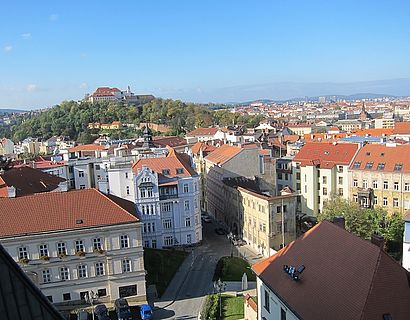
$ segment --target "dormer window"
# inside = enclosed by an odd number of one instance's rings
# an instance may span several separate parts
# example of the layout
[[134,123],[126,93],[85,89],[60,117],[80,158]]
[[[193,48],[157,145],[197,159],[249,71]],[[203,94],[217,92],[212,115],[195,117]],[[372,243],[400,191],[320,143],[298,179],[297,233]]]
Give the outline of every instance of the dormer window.
[[165,175],[170,175],[170,170],[168,169],[162,169],[162,174]]
[[377,171],[378,170],[379,171],[383,171],[385,166],[385,163],[378,163]]
[[184,173],[184,169],[182,168],[177,168],[176,170],[176,174],[183,174]]
[[372,169],[373,165],[373,162],[367,162],[365,168],[365,169],[369,170]]
[[356,161],[353,166],[353,169],[359,169],[361,164],[361,162],[360,161]]
[[401,171],[403,166],[403,164],[401,163],[396,163],[394,169],[394,171]]

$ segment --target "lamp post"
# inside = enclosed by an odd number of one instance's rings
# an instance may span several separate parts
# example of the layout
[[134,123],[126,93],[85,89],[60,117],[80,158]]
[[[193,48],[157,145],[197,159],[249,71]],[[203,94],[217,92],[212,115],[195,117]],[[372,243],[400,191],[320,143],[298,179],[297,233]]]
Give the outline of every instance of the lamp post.
[[221,319],[222,315],[222,311],[221,294],[224,290],[225,292],[226,286],[226,284],[219,279],[217,280],[219,281],[214,282],[214,288],[217,293],[218,293],[219,297],[219,316]]
[[95,301],[98,297],[98,293],[96,293],[92,290],[91,290],[86,293],[85,296],[85,300],[86,302],[91,304],[92,319],[95,320],[94,307],[93,308],[94,299]]

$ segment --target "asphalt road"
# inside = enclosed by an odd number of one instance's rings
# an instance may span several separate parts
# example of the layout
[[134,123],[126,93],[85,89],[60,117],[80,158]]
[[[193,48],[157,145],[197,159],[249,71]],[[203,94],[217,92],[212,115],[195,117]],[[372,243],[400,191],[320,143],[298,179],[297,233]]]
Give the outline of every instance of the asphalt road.
[[230,241],[223,235],[217,235],[214,230],[217,226],[213,223],[203,223],[203,242],[201,246],[195,248],[191,254],[184,262],[180,269],[177,273],[159,302],[155,302],[154,315],[154,319],[197,319],[197,318],[206,295],[213,291],[213,285],[212,278],[216,264],[220,257],[230,255],[232,250]]

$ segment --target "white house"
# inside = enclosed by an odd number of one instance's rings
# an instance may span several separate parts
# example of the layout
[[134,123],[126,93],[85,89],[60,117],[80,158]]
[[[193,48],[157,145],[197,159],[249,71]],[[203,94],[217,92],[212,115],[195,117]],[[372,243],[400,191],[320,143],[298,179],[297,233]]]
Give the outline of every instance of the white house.
[[202,241],[202,229],[200,215],[200,194],[199,175],[190,167],[189,156],[185,154],[179,154],[170,148],[170,152],[167,157],[140,159],[133,166],[135,189],[135,201],[143,226],[143,233],[144,247],[160,248],[178,245],[191,245]]
[[410,212],[408,212],[404,217],[405,225],[403,243],[403,258],[402,265],[406,270],[410,271]]
[[104,194],[94,189],[86,189],[67,192],[43,193],[24,197],[0,199],[2,222],[0,226],[0,242],[12,257],[33,280],[44,294],[54,303],[65,304],[80,301],[89,290],[99,293],[99,301],[110,302],[120,297],[125,297],[137,301],[145,301],[146,297],[141,228],[141,223],[135,215],[134,204],[114,196]]

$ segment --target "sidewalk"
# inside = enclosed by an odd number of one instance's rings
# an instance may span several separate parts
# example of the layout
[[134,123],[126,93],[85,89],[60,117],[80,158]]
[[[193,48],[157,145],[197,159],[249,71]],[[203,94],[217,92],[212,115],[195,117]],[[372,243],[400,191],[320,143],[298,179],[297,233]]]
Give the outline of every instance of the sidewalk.
[[261,254],[255,250],[249,245],[244,245],[242,246],[236,246],[236,249],[238,253],[243,259],[247,260],[250,265],[251,263],[251,265],[260,261],[264,259],[265,257]]

